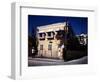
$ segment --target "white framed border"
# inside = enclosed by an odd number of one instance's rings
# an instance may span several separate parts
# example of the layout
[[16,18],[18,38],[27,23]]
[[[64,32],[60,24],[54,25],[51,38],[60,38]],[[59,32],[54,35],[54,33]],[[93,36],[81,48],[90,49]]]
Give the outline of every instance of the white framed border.
[[[53,5],[51,7],[50,5],[27,3],[12,3],[12,37],[11,41],[12,45],[12,54],[11,73],[12,78],[17,79],[27,79],[42,78],[51,77],[55,77],[74,75],[79,75],[94,74],[96,70],[95,61],[95,57],[93,49],[93,44],[95,41],[95,22],[96,9],[92,8],[80,7],[74,7],[70,6],[64,7],[61,6],[57,7]],[[64,65],[56,66],[50,66],[32,67],[28,67],[28,57],[27,53],[28,29],[27,15],[30,15],[28,14],[33,15],[46,15],[63,16],[69,16],[84,17],[88,17],[88,44],[88,65],[70,65],[62,66]]]

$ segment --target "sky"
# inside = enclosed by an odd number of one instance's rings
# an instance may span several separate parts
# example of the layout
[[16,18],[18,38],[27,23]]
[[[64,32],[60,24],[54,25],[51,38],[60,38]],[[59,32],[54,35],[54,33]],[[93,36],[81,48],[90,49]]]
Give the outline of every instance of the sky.
[[67,17],[61,16],[50,16],[36,15],[28,15],[28,35],[31,35],[36,33],[36,28],[39,26],[47,25],[55,23],[65,22],[69,22],[69,23],[72,27],[73,30],[76,35],[78,35],[82,33],[87,34],[88,26],[88,18],[86,17],[73,17],[65,16]]

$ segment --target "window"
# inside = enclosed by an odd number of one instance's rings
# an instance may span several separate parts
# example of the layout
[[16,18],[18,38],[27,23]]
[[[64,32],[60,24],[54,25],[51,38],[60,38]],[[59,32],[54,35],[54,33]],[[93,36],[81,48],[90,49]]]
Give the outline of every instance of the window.
[[48,46],[48,50],[52,50],[52,45],[50,43]]
[[51,32],[48,32],[48,36],[51,36]]
[[40,33],[39,36],[42,37],[42,33]]
[[54,32],[47,32],[47,38],[50,39],[54,39]]
[[45,33],[39,33],[39,37],[44,37],[45,35]]
[[41,40],[45,40],[45,33],[39,33],[39,39]]
[[43,50],[43,45],[40,45],[40,50]]

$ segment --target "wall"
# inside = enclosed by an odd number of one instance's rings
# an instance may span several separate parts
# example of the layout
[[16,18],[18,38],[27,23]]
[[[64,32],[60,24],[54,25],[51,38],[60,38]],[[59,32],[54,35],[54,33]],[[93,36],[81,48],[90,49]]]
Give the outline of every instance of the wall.
[[[45,39],[42,40],[38,39],[39,44],[38,47],[38,52],[39,56],[41,56],[53,58],[59,58],[60,59],[61,58],[62,60],[62,53],[61,55],[60,53],[58,57],[58,44],[59,46],[60,42],[62,39],[57,40],[56,38],[57,32],[55,31],[64,30],[65,24],[66,23],[54,23],[56,24],[51,25],[53,24],[44,26],[41,27],[41,25],[38,29],[39,31],[38,35],[39,37],[39,33],[45,33],[46,35],[45,34]],[[54,32],[52,33],[53,39],[51,39],[49,38],[48,40],[48,32]],[[53,49],[49,50],[48,49],[48,45],[51,45],[51,47]],[[40,45],[43,45],[43,50],[40,50]],[[54,33],[54,34],[53,35],[53,33]],[[44,45],[44,43],[45,43],[45,44]]]
[[51,82],[53,81],[60,82],[64,81],[65,82],[65,81],[69,82],[69,81],[73,82],[77,81],[78,82],[99,82],[100,70],[99,72],[100,68],[100,58],[99,60],[100,56],[99,52],[100,42],[100,35],[99,37],[100,33],[100,25],[98,21],[100,21],[100,14],[99,16],[100,12],[100,2],[99,2],[100,0],[1,0],[0,3],[0,12],[1,10],[0,15],[0,80],[1,82],[4,81],[14,81],[10,79],[11,59],[11,3],[16,1],[33,2],[48,4],[57,4],[55,5],[60,4],[62,4],[62,6],[66,5],[70,5],[74,6],[72,5],[81,6],[95,6],[98,10],[97,16],[98,14],[97,19],[97,24],[96,24],[98,27],[99,28],[95,27],[96,28],[96,32],[95,36],[96,38],[95,42],[92,47],[94,47],[96,58],[97,59],[96,62],[98,63],[96,63],[98,71],[97,75],[92,75],[76,76],[67,76],[66,78],[66,75],[60,78],[55,77],[53,78],[48,78],[42,79],[44,78],[38,79],[34,79],[34,81],[40,81],[38,82],[42,81],[40,82],[44,81],[47,82],[47,81]]

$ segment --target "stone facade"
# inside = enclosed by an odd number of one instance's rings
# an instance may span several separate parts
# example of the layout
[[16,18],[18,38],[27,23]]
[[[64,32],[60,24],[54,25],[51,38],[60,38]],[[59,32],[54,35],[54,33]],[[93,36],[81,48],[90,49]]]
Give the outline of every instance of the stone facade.
[[38,32],[37,30],[38,44],[39,42],[38,47],[38,57],[43,57],[54,58],[63,59],[63,51],[64,45],[62,40],[64,39],[58,38],[57,39],[57,35],[60,36],[62,36],[60,32],[60,31],[63,32],[64,30],[65,25],[66,27],[66,22],[62,22],[64,23],[57,23],[48,25],[42,26],[37,27]]

